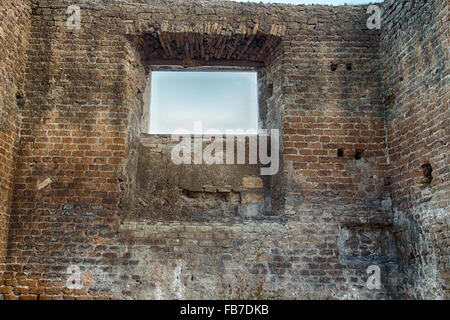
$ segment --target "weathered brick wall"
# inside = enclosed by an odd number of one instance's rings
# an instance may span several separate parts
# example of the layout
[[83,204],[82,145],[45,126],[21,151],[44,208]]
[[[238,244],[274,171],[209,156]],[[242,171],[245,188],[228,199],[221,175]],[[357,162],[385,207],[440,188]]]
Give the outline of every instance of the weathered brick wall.
[[[133,197],[126,215],[129,220],[132,216],[149,219],[155,222],[179,221],[184,222],[193,221],[229,221],[251,215],[263,217],[264,213],[271,214],[270,206],[269,177],[260,177],[260,166],[256,164],[248,164],[248,151],[246,157],[246,165],[215,164],[207,165],[185,164],[177,165],[172,162],[171,155],[174,147],[178,142],[171,141],[171,136],[142,135],[138,156],[138,161],[135,172],[136,180],[132,193]],[[234,139],[234,151],[237,151],[238,140]],[[248,140],[243,142],[248,150]],[[204,148],[211,142],[203,142]],[[195,143],[195,138],[191,138],[192,144]],[[225,147],[224,153],[228,152]]]
[[[364,297],[359,290],[353,291],[352,287],[363,286],[364,272],[369,265],[380,265],[386,290],[389,285],[389,274],[395,273],[396,249],[392,238],[389,233],[391,205],[390,194],[390,184],[386,174],[387,165],[385,153],[384,107],[381,100],[379,58],[379,32],[365,29],[366,18],[365,7],[351,9],[344,7],[297,12],[303,23],[292,24],[292,31],[282,41],[285,54],[282,61],[283,78],[281,107],[283,111],[284,145],[284,179],[285,215],[294,220],[299,220],[305,228],[299,233],[308,235],[313,239],[312,248],[319,248],[312,262],[327,262],[307,265],[313,269],[302,272],[310,276],[322,273],[324,278],[331,278],[332,283],[339,283],[339,277],[355,272],[346,285],[347,297]],[[337,278],[330,276],[340,274]]]
[[389,157],[391,164],[390,176],[393,190],[392,194],[394,211],[394,232],[398,244],[401,270],[399,284],[404,296],[412,298],[449,298],[450,277],[449,252],[450,231],[449,198],[449,124],[450,114],[448,109],[449,93],[448,0],[434,0],[432,1],[388,1],[384,4],[383,33],[381,44],[385,101],[387,108],[387,137]]
[[283,110],[286,200],[286,214],[304,216],[322,211],[331,211],[335,217],[351,224],[370,224],[369,219],[387,220],[390,212],[390,186],[385,174],[387,167],[385,152],[384,108],[381,102],[378,32],[365,29],[366,16],[363,8],[350,10],[344,7],[301,11],[297,13],[305,22],[301,24],[294,24],[291,33],[283,39],[285,53],[282,65],[284,69],[283,96],[280,106]]
[[[387,297],[393,293],[386,278],[382,290],[370,292],[365,287],[367,265],[376,263],[388,271],[395,262],[395,251],[387,230],[389,226],[389,194],[385,176],[384,130],[377,63],[377,34],[364,27],[367,16],[363,7],[291,6],[205,2],[189,3],[154,2],[150,5],[93,4],[88,2],[82,5],[82,31],[70,31],[65,27],[67,2],[40,1],[34,10],[32,25],[20,151],[17,167],[5,285],[6,298],[122,298],[336,298]],[[164,20],[174,27],[178,24],[221,23],[227,17],[223,35],[232,42],[242,23],[248,24],[250,33],[259,21],[261,31],[244,56],[244,63],[266,62],[261,86],[267,88],[267,128],[282,128],[284,149],[281,173],[269,182],[278,199],[276,219],[201,222],[179,220],[164,222],[129,214],[130,192],[138,182],[141,107],[147,72],[144,29],[160,34]],[[287,27],[285,31],[269,39],[276,44],[280,35],[281,43],[264,58],[255,51],[273,24]],[[69,265],[81,266],[84,288],[76,291],[64,289]],[[362,151],[362,157],[355,157],[356,151]],[[207,36],[214,31],[200,30]],[[338,149],[343,149],[343,157],[338,156]],[[339,64],[333,72],[330,64]],[[221,56],[216,47],[214,55]]]
[[[120,189],[117,175],[126,158],[127,144],[128,107],[125,101],[126,84],[124,41],[118,29],[119,19],[104,14],[92,15],[91,22],[83,20],[90,27],[78,32],[67,29],[66,24],[68,4],[41,1],[34,9],[31,24],[31,36],[25,87],[26,102],[22,112],[23,122],[20,130],[21,142],[17,164],[14,197],[11,212],[11,226],[8,247],[7,270],[5,274],[5,283],[14,290],[6,296],[19,295],[24,299],[51,296],[61,296],[62,280],[68,277],[65,273],[68,265],[86,263],[98,266],[108,255],[107,250],[98,255],[91,250],[100,245],[106,246],[114,236],[117,224],[117,209]],[[95,291],[90,294],[96,296],[100,295]]]
[[[380,32],[366,30],[366,7],[293,6],[250,4],[227,2],[136,1],[132,5],[118,1],[81,1],[81,31],[70,31],[66,25],[66,10],[72,1],[42,1],[34,5],[31,26],[31,35],[24,93],[25,99],[12,207],[6,270],[0,289],[6,299],[119,298],[382,298],[412,296],[421,285],[407,277],[412,289],[397,290],[397,249],[392,232],[392,186],[397,213],[401,181],[398,170],[404,171],[394,155],[399,152],[395,144],[401,113],[388,111],[388,136],[385,130],[382,78],[386,88],[394,87],[390,74],[397,52],[387,47],[389,34],[398,34],[391,24],[380,48]],[[216,198],[224,181],[237,184],[249,175],[255,177],[256,167],[227,167],[230,176],[223,180],[217,174],[207,185],[203,176],[192,187],[180,178],[180,185],[209,199],[205,202],[193,201],[187,216],[177,204],[177,218],[164,218],[173,195],[163,192],[149,196],[154,189],[145,178],[149,172],[155,185],[167,185],[165,175],[152,174],[157,170],[169,170],[162,164],[169,159],[161,155],[171,147],[159,137],[142,135],[143,102],[151,64],[156,59],[189,66],[233,64],[258,66],[264,127],[282,130],[280,174],[266,179],[263,188],[248,187],[244,192],[269,193],[274,214],[253,219],[218,220],[219,215],[195,220],[195,208],[199,205],[203,215],[215,201],[227,211],[244,200],[230,195],[230,201]],[[374,264],[382,268],[382,290],[366,290],[367,267]],[[72,265],[81,267],[83,290],[66,289],[67,268]],[[433,184],[443,180],[447,170],[443,167],[433,174]],[[448,199],[442,181],[434,198]],[[211,174],[212,169],[191,168],[193,174]],[[436,244],[444,249],[446,228]],[[400,251],[407,249],[399,233]],[[198,39],[204,40],[205,48],[199,47]],[[441,263],[438,270],[449,268]],[[438,35],[436,43],[444,43]]]
[[11,203],[15,161],[16,147],[18,140],[18,130],[20,123],[19,109],[23,103],[23,76],[26,59],[26,51],[29,39],[29,22],[30,10],[29,1],[17,0],[11,0],[0,2],[0,274],[3,269],[3,260],[5,256],[9,222],[10,207]]

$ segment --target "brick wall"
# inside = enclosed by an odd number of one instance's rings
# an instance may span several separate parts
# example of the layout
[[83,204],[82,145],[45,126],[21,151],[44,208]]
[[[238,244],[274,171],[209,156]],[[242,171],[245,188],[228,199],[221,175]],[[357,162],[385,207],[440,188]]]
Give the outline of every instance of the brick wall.
[[12,0],[14,1],[3,1],[0,5],[0,273],[3,269],[3,260],[5,256],[9,222],[10,207],[11,203],[15,161],[16,147],[18,140],[18,129],[20,122],[19,109],[24,102],[23,79],[23,73],[25,66],[29,32],[29,22],[30,10],[28,1]]
[[[404,168],[397,162],[406,150],[396,139],[403,139],[401,102],[389,107],[395,82],[389,72],[403,51],[386,45],[390,42],[404,45],[393,22],[386,25],[386,33],[366,30],[366,7],[294,6],[247,4],[228,2],[160,2],[124,4],[119,1],[104,3],[81,2],[81,31],[70,31],[66,26],[68,1],[39,1],[33,10],[20,133],[21,139],[16,167],[6,268],[0,291],[6,299],[45,299],[272,298],[389,298],[417,296],[422,281],[404,261],[398,266],[397,246],[403,258],[410,245],[423,244],[422,239],[404,244],[414,226],[400,214]],[[170,176],[154,174],[155,170],[171,170],[163,155],[171,146],[158,137],[142,134],[143,103],[150,67],[157,59],[188,66],[201,64],[258,66],[263,126],[282,129],[280,173],[264,181],[263,188],[254,188],[242,178],[257,177],[255,168],[227,168],[227,178],[221,180],[220,173],[205,182],[212,169],[191,168],[188,172],[201,175],[193,186]],[[273,213],[253,220],[237,216],[229,220],[219,218],[244,202],[245,197],[218,197],[224,182],[247,184],[248,193],[269,193]],[[439,206],[449,196],[445,192],[445,153],[443,148],[429,159],[436,187],[432,202]],[[170,184],[173,192],[183,188],[206,199],[192,201],[185,216],[179,202],[183,194],[154,190]],[[367,267],[374,264],[382,269],[382,290],[366,290]],[[83,289],[66,289],[67,268],[72,265],[80,266]],[[445,249],[448,230],[439,218],[434,222],[426,215],[429,227],[442,230],[431,245]],[[211,204],[224,206],[223,213],[196,220],[196,211],[207,214]],[[442,257],[439,264],[428,263],[432,270],[447,270],[444,252],[430,257]],[[177,216],[166,218],[171,201],[176,204]],[[405,227],[397,235],[397,244],[391,228]],[[442,33],[438,32],[435,42],[445,44]],[[445,18],[438,15],[436,26],[442,26]],[[433,1],[426,4],[434,8],[443,1]],[[445,83],[436,80],[435,86],[442,89]],[[446,208],[431,212],[438,217]],[[396,220],[392,223],[392,201]],[[440,283],[431,277],[426,283]]]
[[284,158],[284,213],[289,219],[298,220],[306,227],[301,233],[308,233],[314,241],[312,246],[319,249],[313,261],[340,262],[336,264],[310,264],[311,269],[304,274],[317,275],[317,269],[334,283],[339,283],[339,278],[355,272],[346,285],[347,294],[343,297],[363,297],[362,290],[352,291],[351,287],[364,287],[362,272],[370,265],[378,265],[382,268],[385,290],[390,291],[389,274],[395,273],[396,249],[389,231],[391,225],[390,186],[386,174],[387,165],[385,151],[384,108],[381,101],[378,32],[365,29],[366,16],[363,7],[352,10],[342,7],[299,12],[306,23],[292,26],[295,31],[284,37],[282,42],[285,53],[282,62],[283,70],[282,94]]
[[405,296],[422,299],[449,298],[449,222],[449,118],[448,104],[449,100],[448,1],[444,0],[432,1],[385,1],[383,23],[385,29],[382,36],[384,99],[387,109],[387,137],[389,157],[391,163],[390,178],[392,182],[395,232],[400,254],[400,275],[399,284]]
[[[360,219],[389,212],[390,207],[382,205],[391,199],[385,173],[387,166],[385,152],[384,108],[381,102],[378,37],[379,33],[363,29],[366,17],[362,9],[351,11],[343,7],[334,9],[334,19],[328,19],[327,8],[317,12],[303,12],[305,24],[297,26],[283,41],[285,53],[284,59],[283,100],[280,104],[283,111],[284,145],[286,185],[286,209],[288,214],[303,215],[309,211],[313,212],[325,207],[340,207],[339,211],[350,219],[353,213]],[[344,27],[335,28],[336,20]]]
[[[238,165],[217,164],[207,165],[185,164],[177,165],[172,162],[171,156],[174,146],[180,142],[171,141],[171,136],[146,135],[142,134],[140,142],[137,165],[132,175],[137,177],[132,192],[132,200],[126,213],[128,221],[131,217],[139,217],[158,222],[178,221],[184,222],[193,221],[230,221],[251,215],[263,218],[265,214],[271,215],[270,205],[271,201],[268,177],[260,177],[260,165],[254,164],[248,164],[248,140],[244,143],[246,150],[246,164]],[[235,139],[233,152],[236,153],[238,141]],[[203,142],[203,150],[210,142]],[[196,138],[191,138],[191,144],[195,143]],[[226,147],[223,154],[227,152]]]

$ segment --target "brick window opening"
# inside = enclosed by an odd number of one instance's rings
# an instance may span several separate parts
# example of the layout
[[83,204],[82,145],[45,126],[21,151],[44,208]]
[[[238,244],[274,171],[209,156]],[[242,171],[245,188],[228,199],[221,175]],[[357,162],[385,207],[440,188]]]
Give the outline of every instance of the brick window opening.
[[222,134],[258,134],[258,92],[257,73],[248,71],[153,71],[151,75],[151,83],[149,129],[149,134],[171,134],[181,129],[191,134],[198,133],[199,129],[207,133],[212,130]]

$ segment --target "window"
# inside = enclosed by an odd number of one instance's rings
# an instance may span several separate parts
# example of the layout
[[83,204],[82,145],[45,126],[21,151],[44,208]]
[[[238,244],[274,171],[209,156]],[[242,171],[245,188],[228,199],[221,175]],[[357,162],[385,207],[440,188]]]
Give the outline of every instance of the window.
[[198,133],[194,130],[200,124],[203,132],[214,129],[223,134],[245,134],[256,134],[258,130],[258,105],[257,72],[238,72],[222,71],[218,72],[176,71],[153,71],[151,82],[150,115],[150,134],[171,134],[178,129],[184,129],[192,133]]

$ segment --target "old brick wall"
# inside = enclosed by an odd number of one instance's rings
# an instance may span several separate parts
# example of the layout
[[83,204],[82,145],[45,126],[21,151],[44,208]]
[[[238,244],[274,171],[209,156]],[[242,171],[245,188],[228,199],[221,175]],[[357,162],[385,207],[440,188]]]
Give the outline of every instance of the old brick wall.
[[[395,263],[395,250],[388,232],[390,201],[385,175],[384,133],[378,64],[378,33],[367,30],[365,24],[367,16],[363,7],[292,6],[205,2],[191,3],[154,2],[150,4],[82,3],[82,30],[68,31],[66,24],[68,2],[41,1],[34,7],[21,134],[20,156],[18,160],[4,288],[5,298],[39,299],[52,298],[361,298],[386,298],[393,294],[388,280],[383,280],[383,290],[370,292],[365,287],[367,265],[379,263],[387,273]],[[194,25],[194,32],[232,42],[240,36],[241,24],[249,27],[242,39],[247,54],[234,54],[244,63],[264,63],[261,85],[267,95],[266,127],[283,129],[281,173],[268,182],[277,199],[277,215],[271,219],[197,222],[179,217],[175,222],[131,214],[130,203],[140,175],[139,157],[154,157],[158,152],[142,153],[140,145],[146,142],[139,129],[145,83],[153,53],[145,46],[163,44],[158,55],[171,55],[166,42],[172,35],[172,46],[176,44],[177,25]],[[66,290],[67,267],[78,264],[82,272],[83,290]],[[217,45],[209,48],[217,60],[223,53]],[[177,58],[192,59],[196,52],[179,53]],[[273,51],[263,45],[264,39],[276,44]],[[175,28],[162,35],[166,24]],[[267,54],[258,54],[259,42]],[[158,169],[157,158],[152,158],[154,169]],[[144,35],[149,31],[159,42]],[[162,204],[170,197],[161,193]],[[199,28],[207,24],[215,30]]]
[[[356,272],[349,280],[364,286],[362,273],[370,265],[378,265],[382,268],[385,284],[389,283],[389,274],[395,273],[396,251],[393,239],[389,232],[391,207],[390,184],[386,174],[387,164],[385,152],[384,108],[381,102],[379,56],[379,32],[365,29],[366,16],[363,12],[366,8],[352,9],[342,7],[338,8],[323,8],[315,14],[314,10],[297,13],[305,23],[292,25],[294,32],[283,38],[285,54],[282,63],[285,76],[282,89],[283,93],[281,105],[283,112],[285,215],[299,221],[307,229],[301,229],[300,234],[308,234],[313,241],[312,248],[320,248],[309,266],[320,270],[304,270],[303,274],[314,275],[322,273],[322,279],[334,274],[342,275]],[[361,297],[360,292],[352,292],[351,285],[347,287],[349,297]],[[343,267],[342,271],[333,268]],[[335,265],[328,262],[340,262]]]
[[[386,108],[383,97],[382,73],[392,68],[390,59],[381,59],[388,50],[380,45],[380,32],[366,29],[366,7],[294,6],[250,4],[224,2],[136,1],[126,4],[119,0],[81,1],[81,30],[69,30],[66,25],[68,1],[42,1],[34,5],[24,95],[23,118],[12,205],[6,269],[0,289],[6,299],[177,298],[396,298],[408,293],[397,289],[397,249],[392,232],[392,210],[391,189],[399,181],[389,169],[390,161],[395,165],[394,121],[388,122],[388,141],[384,119]],[[145,90],[152,65],[156,62],[192,66],[200,64],[258,66],[264,127],[281,129],[281,170],[276,176],[264,179],[263,189],[243,178],[257,177],[256,167],[231,167],[207,181],[213,169],[193,167],[186,172],[196,176],[195,185],[177,175],[166,177],[156,171],[176,171],[165,165],[170,144],[161,137],[145,135],[141,128]],[[245,199],[232,194],[222,197],[219,188],[241,183],[247,186],[247,193],[270,194],[272,213],[253,219],[221,219],[224,213],[230,214]],[[367,267],[374,264],[382,268],[382,290],[366,290]],[[154,185],[186,190],[186,194],[195,196],[186,216],[177,201],[182,195],[157,189]],[[65,289],[70,265],[80,266],[83,289]],[[166,218],[172,200],[177,216]],[[217,214],[217,205],[223,206],[222,215]],[[212,208],[212,216],[201,219]]]
[[[184,222],[193,221],[229,221],[242,216],[255,215],[263,216],[265,210],[270,216],[270,194],[268,177],[260,177],[260,166],[256,164],[248,165],[248,152],[246,164],[239,165],[215,164],[206,165],[186,164],[177,165],[172,162],[171,153],[177,142],[172,142],[170,136],[142,135],[136,171],[136,183],[132,193],[134,198],[126,215],[128,219],[137,216],[155,221],[180,221]],[[236,152],[238,143],[235,138],[234,151]],[[204,148],[211,142],[204,142]],[[191,138],[192,143],[196,142]],[[248,151],[248,142],[246,146]]]
[[387,107],[387,131],[388,153],[391,164],[390,177],[392,184],[392,191],[394,214],[394,233],[398,244],[401,270],[399,282],[399,288],[405,297],[430,299],[449,298],[450,275],[449,228],[450,221],[449,208],[449,124],[450,114],[448,108],[449,97],[448,0],[434,0],[432,1],[386,1],[384,8],[383,25],[384,31],[381,43],[384,90],[384,100]]
[[20,125],[20,119],[19,110],[23,102],[24,91],[23,90],[23,75],[25,67],[27,45],[28,47],[30,7],[29,1],[19,0],[12,0],[0,2],[0,274],[3,270],[3,264],[6,251],[6,247],[9,224],[10,207],[11,203],[15,161],[15,156],[17,151],[18,135],[18,129]]
[[[118,19],[105,14],[93,13],[90,27],[81,32],[71,31],[66,26],[68,4],[57,4],[50,1],[37,3],[33,9],[30,45],[25,87],[25,104],[22,111],[23,121],[20,131],[21,141],[17,165],[12,208],[5,283],[11,290],[5,297],[20,296],[24,299],[53,296],[61,297],[62,279],[67,279],[66,270],[69,265],[83,263],[98,267],[109,254],[108,249],[98,254],[91,250],[98,246],[108,246],[116,231],[119,188],[117,173],[126,156],[126,129],[128,122],[128,108],[124,100],[126,89],[125,80],[124,42],[118,31]],[[98,287],[91,295],[100,296]]]

